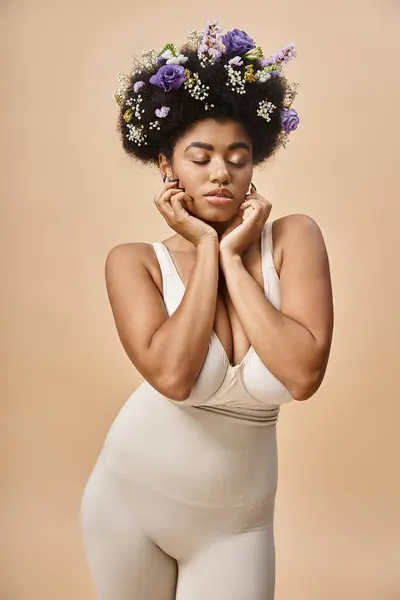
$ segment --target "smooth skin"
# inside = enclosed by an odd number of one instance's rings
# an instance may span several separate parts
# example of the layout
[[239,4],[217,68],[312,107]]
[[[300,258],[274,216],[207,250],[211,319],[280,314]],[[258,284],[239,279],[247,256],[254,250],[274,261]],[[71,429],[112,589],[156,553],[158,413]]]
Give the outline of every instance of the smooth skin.
[[[328,257],[320,228],[311,217],[301,214],[288,215],[273,221],[274,261],[280,279],[281,309],[276,310],[264,295],[260,245],[261,233],[271,211],[271,203],[253,188],[248,195],[253,173],[251,140],[241,125],[233,120],[222,123],[207,119],[196,124],[179,139],[171,161],[161,154],[159,160],[161,176],[167,176],[154,200],[158,209],[175,234],[163,242],[169,250],[186,289],[182,302],[170,318],[166,313],[162,296],[162,276],[152,244],[128,243],[114,247],[107,256],[105,272],[107,289],[119,337],[130,360],[146,380],[163,395],[181,401],[188,397],[204,362],[213,328],[221,341],[232,364],[239,364],[251,344],[264,364],[286,386],[295,400],[305,400],[314,395],[323,381],[330,352],[334,319],[331,281]],[[227,205],[211,205],[205,197],[212,189],[221,187],[229,188],[234,201]]]

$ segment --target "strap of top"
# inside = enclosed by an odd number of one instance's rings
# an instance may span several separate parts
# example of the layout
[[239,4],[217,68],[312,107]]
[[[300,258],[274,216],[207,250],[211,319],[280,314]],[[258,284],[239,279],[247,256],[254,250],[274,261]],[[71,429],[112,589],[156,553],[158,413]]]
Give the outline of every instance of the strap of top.
[[158,259],[160,266],[161,272],[163,277],[171,274],[175,274],[175,268],[170,255],[166,247],[161,243],[161,242],[157,241],[152,243]]
[[[267,221],[262,234],[262,260],[264,268],[275,268],[273,253],[273,238],[272,231],[273,221]],[[172,274],[177,276],[176,268],[169,252],[162,242],[157,241],[152,243],[159,262],[162,274],[164,276]]]
[[267,221],[265,227],[263,231],[263,242],[262,246],[263,258],[262,256],[264,268],[275,268],[273,253],[273,238],[272,231],[273,221]]

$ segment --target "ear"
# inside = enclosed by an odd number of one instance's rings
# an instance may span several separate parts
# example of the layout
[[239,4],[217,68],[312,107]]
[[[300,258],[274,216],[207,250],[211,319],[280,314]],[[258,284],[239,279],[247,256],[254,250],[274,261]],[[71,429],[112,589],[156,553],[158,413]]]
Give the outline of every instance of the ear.
[[162,178],[166,175],[168,177],[172,178],[172,168],[171,163],[166,157],[166,156],[160,153],[159,156],[159,167]]

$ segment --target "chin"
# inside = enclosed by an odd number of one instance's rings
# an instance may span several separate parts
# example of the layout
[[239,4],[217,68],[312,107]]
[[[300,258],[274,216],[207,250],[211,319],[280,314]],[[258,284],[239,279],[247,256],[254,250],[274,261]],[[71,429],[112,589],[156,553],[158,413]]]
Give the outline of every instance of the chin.
[[229,221],[236,214],[237,210],[237,206],[230,206],[230,207],[214,205],[202,205],[200,209],[197,206],[195,211],[188,209],[188,212],[194,216],[206,222],[212,223],[221,222],[221,223]]

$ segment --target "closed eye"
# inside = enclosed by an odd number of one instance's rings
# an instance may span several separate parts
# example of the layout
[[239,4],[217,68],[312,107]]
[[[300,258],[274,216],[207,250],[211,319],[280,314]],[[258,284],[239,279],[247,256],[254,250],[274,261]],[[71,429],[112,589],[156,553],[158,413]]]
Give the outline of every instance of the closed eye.
[[[240,167],[245,166],[246,163],[238,163],[227,161],[233,166]],[[211,161],[207,161],[209,160],[203,161],[196,161],[192,160],[193,163],[195,164],[204,165]]]

